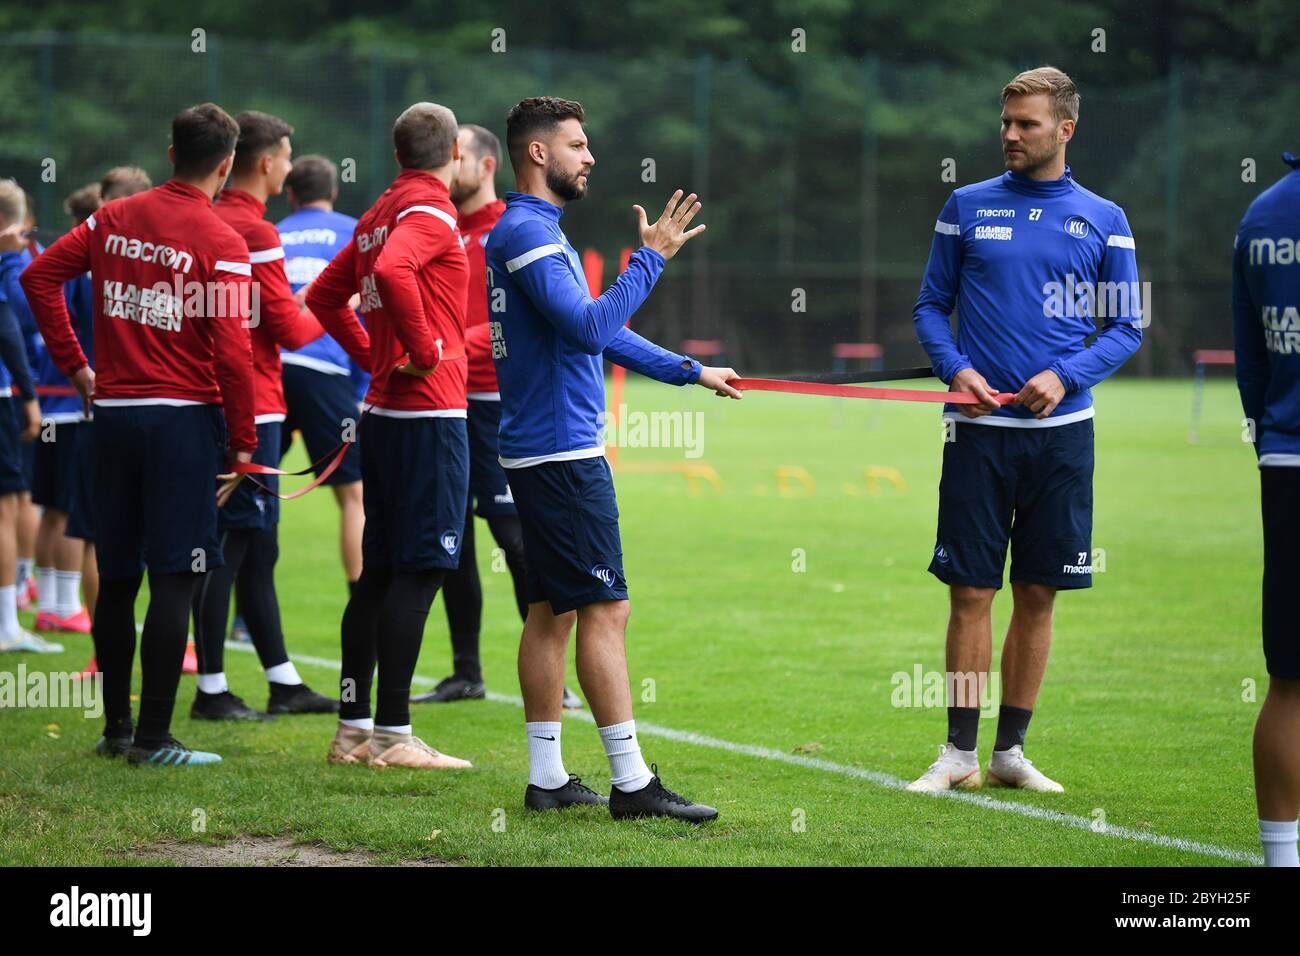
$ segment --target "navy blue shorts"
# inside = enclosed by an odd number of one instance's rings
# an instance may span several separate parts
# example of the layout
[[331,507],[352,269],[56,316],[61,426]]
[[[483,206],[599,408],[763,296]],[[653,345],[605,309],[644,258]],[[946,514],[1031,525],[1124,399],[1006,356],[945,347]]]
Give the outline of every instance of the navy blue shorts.
[[501,412],[500,401],[469,399],[467,424],[470,459],[470,478],[469,493],[474,513],[483,518],[516,514],[515,504],[505,471],[500,465],[498,434]]
[[22,408],[21,400],[14,398],[5,400],[0,398],[0,495],[18,493],[28,490],[29,486],[24,470],[23,445],[30,444],[22,442],[19,437],[26,421]]
[[71,498],[65,536],[94,543],[93,501],[94,467],[93,420],[80,423],[79,439],[75,464]]
[[1283,680],[1300,680],[1300,589],[1296,585],[1300,578],[1300,553],[1295,546],[1300,537],[1300,468],[1267,466],[1260,469],[1264,548],[1262,635],[1267,669],[1271,677]]
[[32,488],[32,500],[37,505],[70,514],[79,477],[77,471],[81,457],[81,446],[87,430],[85,422],[73,421],[43,425],[41,435],[32,443],[35,447],[35,473]]
[[[293,364],[283,364],[282,379],[288,413],[283,425],[280,447],[281,458],[292,444],[292,434],[296,429],[302,435],[310,461],[314,463],[334,452],[347,434],[355,437],[360,416],[353,382],[348,375],[336,375]],[[361,467],[359,451],[354,441],[338,467],[322,484],[334,486],[352,483],[361,480]],[[324,467],[323,463],[316,471],[317,476]]]
[[[279,499],[272,494],[268,494],[246,477],[237,487],[225,504],[218,512],[218,526],[221,531],[271,528],[279,521]],[[281,422],[268,422],[256,425],[258,446],[253,455],[253,463],[279,467]],[[257,481],[276,492],[279,488],[279,475],[257,475]]]
[[520,518],[525,553],[527,602],[549,601],[553,614],[562,614],[596,602],[628,599],[628,590],[623,568],[618,508],[610,468],[603,456],[577,460],[548,462],[526,468],[506,469]]
[[220,406],[203,404],[174,407],[164,405],[96,406],[92,438],[95,480],[93,493],[98,568],[103,579],[138,576],[146,566],[150,573],[179,573],[219,567],[224,563],[217,535],[216,476],[222,469],[227,434]]
[[1007,427],[958,422],[944,448],[936,545],[929,571],[946,584],[1001,589],[1008,543],[1011,548],[1011,580],[1069,589],[1091,587],[1092,482],[1094,459],[1092,418],[1060,426],[1031,428]]
[[454,570],[458,567],[468,491],[468,456],[465,419],[439,417],[397,418],[372,413],[364,416],[359,426],[365,520],[362,545],[364,567],[400,573],[438,569]]

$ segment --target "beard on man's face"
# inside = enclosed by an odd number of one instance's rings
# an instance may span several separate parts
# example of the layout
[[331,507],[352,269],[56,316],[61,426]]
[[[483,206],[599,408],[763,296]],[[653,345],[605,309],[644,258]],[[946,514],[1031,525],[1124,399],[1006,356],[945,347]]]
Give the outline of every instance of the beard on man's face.
[[449,190],[451,199],[454,204],[459,204],[473,195],[479,189],[481,182],[472,182],[458,175],[452,182]]
[[[1022,175],[1031,176],[1054,162],[1059,152],[1060,146],[1053,141],[1034,148],[1022,142],[1017,144],[1017,148],[1021,151],[1017,158],[1020,165],[1016,171]],[[1004,146],[1004,158],[1006,162],[1007,168],[1012,168],[1012,156],[1007,154]]]
[[557,166],[548,165],[546,172],[546,185],[554,193],[566,201],[573,201],[581,199],[585,194],[587,186],[581,177],[586,174],[586,170],[580,170],[571,175],[565,175]]

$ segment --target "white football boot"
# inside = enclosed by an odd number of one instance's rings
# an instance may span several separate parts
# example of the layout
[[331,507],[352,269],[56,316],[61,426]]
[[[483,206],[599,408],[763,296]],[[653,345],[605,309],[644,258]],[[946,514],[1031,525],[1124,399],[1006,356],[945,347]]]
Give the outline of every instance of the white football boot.
[[1052,780],[1035,768],[1030,760],[1024,756],[1022,745],[1016,745],[1006,751],[993,751],[989,769],[989,787],[1008,787],[1040,792],[1062,793],[1065,789],[1062,785]]
[[922,776],[907,786],[906,790],[913,792],[932,792],[956,789],[965,790],[977,790],[983,785],[977,751],[960,751],[949,741],[940,756]]
[[64,651],[63,645],[49,641],[37,635],[20,628],[17,635],[7,638],[0,636],[0,652],[17,652],[47,654],[60,653]]

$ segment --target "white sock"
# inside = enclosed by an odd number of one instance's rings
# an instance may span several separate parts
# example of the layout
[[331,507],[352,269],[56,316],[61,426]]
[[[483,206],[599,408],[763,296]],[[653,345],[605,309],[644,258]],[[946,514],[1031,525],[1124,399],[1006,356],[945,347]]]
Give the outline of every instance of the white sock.
[[0,634],[11,639],[16,638],[20,631],[20,627],[17,614],[17,585],[0,586]]
[[56,572],[53,567],[36,567],[36,574],[38,597],[38,612],[58,614],[58,598]]
[[201,674],[197,675],[198,689],[204,693],[211,694],[215,694],[222,693],[228,690],[228,685],[227,678],[224,672],[218,672],[214,674]]
[[611,768],[611,783],[625,792],[633,792],[642,789],[649,784],[653,776],[643,759],[636,735],[634,719],[619,724],[598,728]]
[[342,719],[338,722],[342,725],[364,730],[373,731],[375,728],[373,718],[364,718]]
[[77,613],[81,606],[80,597],[81,571],[65,571],[59,570],[55,572],[57,595],[57,607],[56,614],[61,617],[69,617]]
[[404,734],[409,735],[412,731],[412,724],[396,726],[390,725],[380,725],[374,724],[374,731],[381,731],[393,734]]
[[529,759],[529,784],[545,789],[556,789],[566,784],[570,778],[564,767],[561,752],[561,722],[537,721],[524,723],[528,739]]
[[290,685],[300,685],[304,683],[290,660],[264,670],[269,682]]
[[22,588],[31,577],[33,572],[35,563],[34,558],[20,557],[17,560],[17,575],[16,586]]
[[1259,823],[1261,839],[1265,857],[1265,867],[1300,867],[1300,854],[1297,847],[1298,831],[1297,821],[1270,821],[1261,819]]

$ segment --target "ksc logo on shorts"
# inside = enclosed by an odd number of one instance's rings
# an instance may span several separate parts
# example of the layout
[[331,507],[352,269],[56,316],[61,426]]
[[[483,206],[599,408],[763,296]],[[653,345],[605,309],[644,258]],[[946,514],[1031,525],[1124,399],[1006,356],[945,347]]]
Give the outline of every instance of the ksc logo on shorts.
[[949,561],[949,556],[944,547],[941,545],[935,548],[934,554],[936,559],[942,564],[947,564]]
[[1089,235],[1090,227],[1088,222],[1080,217],[1075,216],[1068,219],[1064,225],[1065,230],[1068,234],[1077,239],[1084,239]]
[[458,545],[458,534],[454,531],[446,531],[441,538],[441,544],[444,549],[450,556],[456,553]]
[[611,568],[604,565],[595,565],[590,572],[608,588],[613,588],[616,578],[616,572]]

